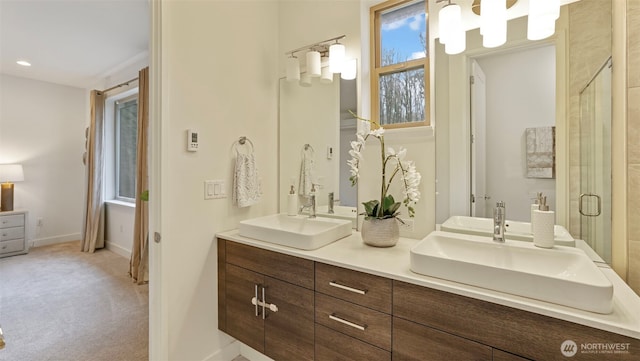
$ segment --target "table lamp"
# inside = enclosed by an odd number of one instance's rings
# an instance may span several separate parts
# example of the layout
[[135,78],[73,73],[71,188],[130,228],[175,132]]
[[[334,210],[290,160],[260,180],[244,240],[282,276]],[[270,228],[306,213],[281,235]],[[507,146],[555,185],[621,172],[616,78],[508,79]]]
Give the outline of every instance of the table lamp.
[[0,164],[0,185],[1,190],[0,199],[0,211],[13,211],[13,201],[14,185],[12,182],[24,181],[23,167],[19,164]]

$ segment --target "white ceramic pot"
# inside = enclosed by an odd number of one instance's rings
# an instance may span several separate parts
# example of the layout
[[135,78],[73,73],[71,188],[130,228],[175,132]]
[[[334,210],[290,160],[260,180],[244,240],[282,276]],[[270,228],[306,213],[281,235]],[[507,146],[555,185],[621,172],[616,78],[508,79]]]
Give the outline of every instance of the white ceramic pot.
[[364,243],[374,247],[390,247],[395,246],[399,238],[399,226],[396,218],[379,219],[373,218],[363,220],[361,235]]

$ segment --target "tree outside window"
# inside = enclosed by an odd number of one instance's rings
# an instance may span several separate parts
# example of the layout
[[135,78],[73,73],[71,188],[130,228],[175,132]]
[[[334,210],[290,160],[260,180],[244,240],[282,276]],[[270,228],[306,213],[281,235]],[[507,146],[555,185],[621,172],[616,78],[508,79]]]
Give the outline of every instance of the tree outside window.
[[372,118],[377,120],[386,128],[429,125],[429,67],[427,21],[427,1],[390,0],[371,8],[372,40]]

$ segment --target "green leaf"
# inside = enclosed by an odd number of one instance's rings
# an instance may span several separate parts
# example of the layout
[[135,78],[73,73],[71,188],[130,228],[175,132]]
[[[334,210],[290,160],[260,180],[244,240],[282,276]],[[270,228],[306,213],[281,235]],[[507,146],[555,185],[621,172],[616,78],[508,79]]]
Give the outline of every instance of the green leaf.
[[365,209],[366,214],[369,216],[375,217],[379,206],[379,201],[377,200],[370,200],[370,201],[362,203]]

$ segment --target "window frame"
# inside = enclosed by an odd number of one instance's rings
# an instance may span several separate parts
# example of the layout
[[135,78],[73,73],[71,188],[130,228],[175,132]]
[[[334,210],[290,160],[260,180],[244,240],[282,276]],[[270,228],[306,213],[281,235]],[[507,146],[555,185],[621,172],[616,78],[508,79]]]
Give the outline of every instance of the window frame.
[[388,0],[370,8],[370,50],[371,79],[370,83],[371,89],[371,120],[381,126],[380,113],[380,93],[379,89],[381,76],[424,68],[424,91],[425,119],[421,121],[390,124],[381,124],[386,129],[417,127],[426,126],[430,126],[431,111],[430,96],[430,59],[431,55],[429,39],[429,21],[428,0],[424,0],[427,25],[426,38],[426,55],[424,58],[411,60],[405,62],[381,66],[381,25],[380,18],[383,13],[409,5],[417,0]]
[[[120,110],[119,112],[120,105],[135,100],[136,102],[136,106],[138,106],[138,93],[137,90],[134,94],[121,98],[115,100],[114,103],[114,146],[114,151],[115,155],[114,162],[114,195],[113,199],[123,202],[131,203],[135,203],[137,199],[120,196],[119,190],[120,184],[119,180],[120,178]],[[135,174],[134,189],[137,182],[137,174]],[[137,127],[138,118],[136,118],[136,125]],[[137,146],[137,138],[136,140],[136,148]]]

